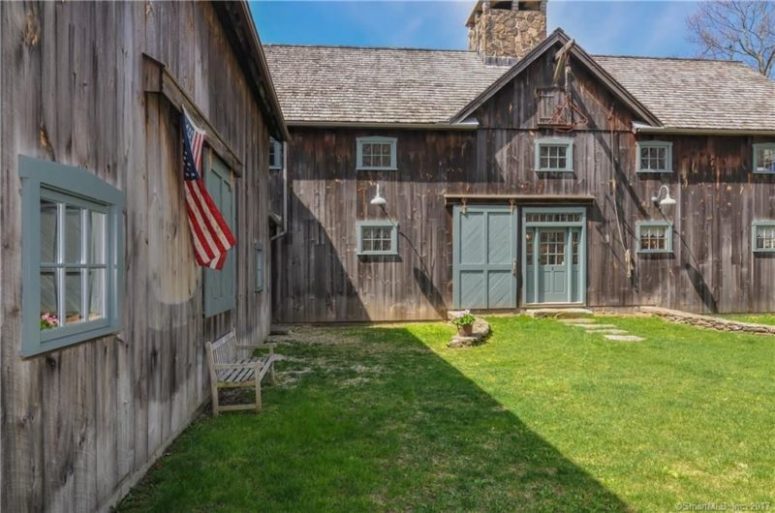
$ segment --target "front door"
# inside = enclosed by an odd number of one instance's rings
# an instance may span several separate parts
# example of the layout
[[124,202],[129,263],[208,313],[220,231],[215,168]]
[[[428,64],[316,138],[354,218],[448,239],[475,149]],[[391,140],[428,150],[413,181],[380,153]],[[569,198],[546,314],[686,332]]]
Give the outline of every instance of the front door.
[[512,309],[517,307],[517,281],[518,275],[517,244],[518,236],[516,210],[507,205],[497,206],[480,205],[468,206],[459,205],[454,207],[453,216],[453,302],[455,308],[484,309]]
[[526,304],[546,304],[583,303],[585,290],[584,257],[585,216],[584,209],[565,208],[553,210],[533,208],[525,208],[523,215],[523,226],[524,240],[523,265]]

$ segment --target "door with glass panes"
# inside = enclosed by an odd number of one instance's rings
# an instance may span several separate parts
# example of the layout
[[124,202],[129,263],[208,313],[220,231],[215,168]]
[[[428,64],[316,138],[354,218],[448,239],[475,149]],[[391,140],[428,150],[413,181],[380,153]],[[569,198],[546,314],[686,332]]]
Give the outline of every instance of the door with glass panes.
[[523,208],[523,248],[524,304],[550,304],[583,303],[585,299],[586,278],[585,273],[585,210],[581,208],[565,208],[555,209],[533,208]]

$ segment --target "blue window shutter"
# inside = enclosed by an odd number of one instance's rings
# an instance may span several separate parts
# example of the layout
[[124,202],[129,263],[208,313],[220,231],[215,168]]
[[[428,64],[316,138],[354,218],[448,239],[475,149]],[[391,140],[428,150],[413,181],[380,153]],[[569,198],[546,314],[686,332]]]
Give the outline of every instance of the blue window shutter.
[[[235,308],[236,303],[236,255],[237,247],[230,249],[225,264],[221,270],[205,269],[204,284],[204,311],[206,318]],[[233,186],[231,182],[231,173],[227,166],[214,154],[209,152],[209,167],[206,171],[205,181],[209,193],[230,227],[235,230],[236,211]]]

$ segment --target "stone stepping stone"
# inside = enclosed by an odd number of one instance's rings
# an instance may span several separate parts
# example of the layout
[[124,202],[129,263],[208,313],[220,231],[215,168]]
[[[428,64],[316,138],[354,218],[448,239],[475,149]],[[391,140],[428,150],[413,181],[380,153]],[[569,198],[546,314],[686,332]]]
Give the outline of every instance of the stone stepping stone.
[[595,320],[586,318],[580,318],[576,319],[559,319],[560,322],[564,324],[571,324],[569,325],[578,324],[582,324],[586,325],[595,323]]
[[639,342],[645,340],[644,338],[638,336],[632,335],[620,335],[610,334],[605,336],[606,339],[614,341],[627,342]]
[[590,330],[599,329],[619,329],[619,327],[615,325],[611,324],[595,324],[593,325],[575,325],[575,326]]
[[604,334],[619,335],[625,335],[629,333],[625,330],[619,329],[614,329],[605,328],[601,329],[590,329],[586,330],[587,333],[596,334],[601,334],[606,335]]

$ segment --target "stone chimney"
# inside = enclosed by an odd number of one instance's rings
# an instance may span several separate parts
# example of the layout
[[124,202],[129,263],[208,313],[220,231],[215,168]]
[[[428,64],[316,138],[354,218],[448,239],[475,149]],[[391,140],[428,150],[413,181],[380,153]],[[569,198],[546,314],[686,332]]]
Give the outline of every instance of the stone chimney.
[[546,9],[547,0],[524,1],[510,0],[478,0],[466,24],[469,30],[469,50],[474,50],[488,62],[510,63],[520,59],[545,38],[547,30]]

